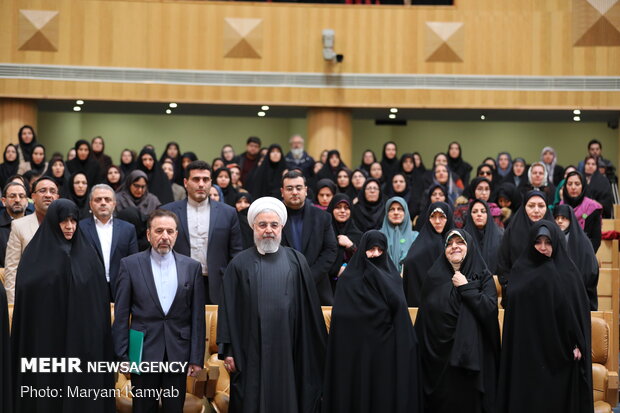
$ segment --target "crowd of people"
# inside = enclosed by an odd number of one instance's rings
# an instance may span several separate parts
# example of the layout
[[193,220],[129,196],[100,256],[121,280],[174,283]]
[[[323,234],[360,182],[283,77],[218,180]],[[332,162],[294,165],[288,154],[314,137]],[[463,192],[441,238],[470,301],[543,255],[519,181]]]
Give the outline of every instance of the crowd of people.
[[[6,145],[0,171],[3,209],[0,213],[0,258],[5,271],[0,297],[0,326],[8,330],[3,301],[14,305],[10,353],[5,330],[0,333],[0,403],[3,412],[109,410],[110,403],[18,397],[14,386],[60,386],[75,382],[93,388],[110,385],[110,375],[60,376],[17,372],[5,377],[5,368],[25,357],[79,357],[85,360],[128,360],[128,326],[145,333],[144,360],[189,362],[189,376],[201,370],[204,356],[204,304],[219,304],[218,352],[231,376],[230,412],[356,411],[453,412],[592,411],[589,310],[597,310],[598,263],[595,254],[600,245],[602,219],[613,215],[613,164],[602,156],[602,144],[596,140],[588,141],[586,157],[576,165],[560,166],[554,148],[544,147],[538,160],[527,161],[503,151],[474,168],[463,159],[461,144],[453,142],[426,167],[418,151],[399,155],[396,143],[386,141],[379,159],[371,149],[364,152],[359,167],[347,167],[337,150],[325,150],[316,161],[305,151],[302,136],[290,137],[288,152],[276,143],[264,148],[259,137],[248,137],[245,151],[238,155],[230,144],[209,164],[171,141],[158,158],[154,147],[123,150],[117,166],[106,151],[103,137],[80,141],[66,154],[47,155],[31,126],[20,128],[17,144]],[[133,376],[137,387],[185,386],[184,375]],[[499,278],[505,315],[502,345],[498,321],[498,301],[493,275]],[[134,399],[134,411],[154,411],[154,400]],[[329,336],[319,306],[333,306]],[[161,400],[166,411],[181,411],[184,400]],[[414,329],[406,307],[419,307]],[[114,325],[110,331],[109,301],[115,303]]]

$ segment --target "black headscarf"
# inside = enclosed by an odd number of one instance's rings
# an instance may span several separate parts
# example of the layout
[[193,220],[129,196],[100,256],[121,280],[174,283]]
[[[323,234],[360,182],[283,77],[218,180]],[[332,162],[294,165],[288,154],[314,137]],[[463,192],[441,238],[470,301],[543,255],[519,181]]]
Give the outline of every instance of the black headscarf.
[[[261,165],[253,170],[253,181],[243,183],[257,199],[264,196],[270,196],[280,198],[281,181],[283,173],[287,168],[285,156],[280,145],[276,144],[271,144]],[[273,163],[270,159],[271,152],[277,150],[282,154],[280,161]]]
[[[147,175],[148,179],[149,192],[156,196],[163,205],[174,201],[171,184],[156,157],[155,151],[145,146],[138,155],[137,164],[137,169],[142,171]],[[153,166],[151,170],[147,170],[142,161],[142,157],[146,154],[151,156],[153,160]]]
[[62,197],[70,200],[74,202],[78,208],[80,213],[80,218],[86,218],[90,214],[89,197],[91,186],[87,180],[87,189],[85,194],[81,196],[77,195],[74,188],[74,182],[78,175],[85,175],[81,172],[77,172],[72,174],[64,188],[63,192]]
[[[352,207],[352,217],[357,227],[363,232],[365,232],[371,229],[376,229],[380,228],[383,222],[385,203],[385,197],[382,192],[380,182],[374,178],[368,178],[365,182],[358,196],[358,202]],[[377,201],[372,203],[368,201],[365,196],[365,192],[367,185],[372,182],[376,183],[379,187],[379,197]]]
[[[78,140],[74,147],[76,151],[76,157],[65,164],[70,174],[81,172],[85,174],[89,185],[94,185],[102,182],[100,168],[98,161],[93,158],[92,149],[89,142],[85,140]],[[79,147],[83,145],[87,145],[89,151],[89,155],[84,161],[80,160],[78,155],[77,155]]]
[[[331,217],[332,226],[337,239],[338,235],[346,235],[354,244],[354,250],[358,246],[362,236],[362,232],[357,228],[353,220],[352,215],[346,222],[342,223],[338,222],[334,217],[333,212],[338,204],[344,202],[351,208],[353,203],[348,195],[339,193],[333,197],[326,211]],[[336,259],[329,272],[332,277],[337,277],[340,268],[344,262],[348,262],[352,255],[348,253],[344,247],[337,243],[338,249],[336,256]]]
[[[496,225],[492,216],[487,202],[479,199],[476,199],[470,203],[468,214],[466,218],[464,228],[468,233],[472,235],[473,240],[492,274],[495,274],[497,268],[498,254],[501,244],[503,233]],[[487,221],[484,229],[478,229],[475,224],[472,217],[472,212],[473,206],[477,203],[484,205],[487,215]]]
[[[448,165],[451,170],[461,179],[464,185],[468,184],[472,167],[469,163],[465,162],[462,158],[462,148],[459,142],[453,141],[448,146],[448,150],[446,154],[448,158]],[[450,147],[454,144],[458,145],[459,150],[459,154],[457,158],[452,158],[449,153],[450,153]]]
[[[527,163],[524,158],[518,157],[513,159],[511,168],[507,175],[504,178],[504,182],[508,182],[513,184],[517,187],[525,186],[528,182],[528,177],[527,172],[528,170]],[[525,166],[522,174],[518,176],[514,174],[514,167],[515,163],[521,163]]]
[[564,232],[566,237],[568,253],[579,270],[588,295],[591,311],[596,311],[598,308],[597,286],[599,277],[599,270],[598,261],[589,239],[577,221],[572,208],[569,204],[557,205],[554,211],[554,217],[561,216],[567,218],[570,222],[569,227]]
[[[115,191],[116,191],[122,186],[125,176],[121,168],[114,165],[111,165],[106,172],[106,176],[104,182],[104,183],[108,185]],[[120,177],[118,182],[116,183],[111,183],[108,178],[107,176],[110,169],[116,169],[119,173]]]
[[[507,199],[511,201],[510,209],[514,215],[521,205],[521,194],[515,185],[509,182],[504,182],[497,188],[496,198],[499,202],[499,198],[502,197]],[[508,225],[505,221],[505,228]]]
[[[411,217],[420,216],[426,212],[428,208],[431,203],[431,197],[433,193],[436,189],[440,189],[443,193],[445,197],[445,201],[443,202],[449,203],[450,201],[446,187],[438,183],[434,183],[425,191],[421,200],[418,206],[415,210],[411,212]],[[417,220],[415,227],[416,230],[420,230],[424,224],[423,220],[419,219]]]
[[[17,270],[12,337],[13,365],[19,366],[22,357],[79,357],[83,367],[89,362],[114,360],[111,335],[109,296],[103,265],[96,258],[96,252],[78,227],[71,240],[66,240],[58,224],[70,217],[79,222],[78,208],[71,200],[59,199],[51,204],[38,230],[24,251]],[[33,386],[37,388],[59,388],[64,390],[68,386],[78,386],[84,389],[113,388],[113,374],[77,373],[15,373],[15,386]],[[15,411],[45,411],[49,412],[72,411],[106,412],[114,409],[114,398],[102,398],[97,400],[66,397],[62,398],[28,398],[16,397]]]
[[[405,294],[409,307],[419,307],[421,299],[421,295],[422,287],[427,277],[428,271],[438,257],[442,254],[444,249],[443,242],[443,237],[453,226],[453,212],[451,207],[445,202],[435,202],[430,205],[424,215],[419,218],[423,220],[422,226],[418,236],[411,246],[408,253],[403,262],[403,278]],[[431,223],[430,218],[433,212],[438,209],[446,215],[447,220],[442,233],[437,233]]]
[[[12,144],[8,144],[5,148],[3,155],[3,162],[0,166],[0,189],[3,190],[9,178],[17,173],[19,166],[20,161],[19,157],[19,153],[17,150],[17,146]],[[8,161],[6,155],[7,149],[12,146],[17,152],[17,158],[13,161]]]
[[[564,203],[569,205],[574,208],[578,206],[582,203],[588,189],[588,185],[585,179],[581,173],[577,171],[571,171],[566,177],[564,181],[563,190],[563,199]],[[568,192],[567,183],[568,179],[573,176],[577,176],[580,181],[582,186],[582,190],[580,194],[575,198],[571,197]]]
[[41,144],[37,144],[32,147],[32,154],[36,149],[37,148],[42,148],[44,154],[43,158],[39,164],[35,163],[31,153],[31,158],[29,162],[30,167],[30,171],[32,171],[32,174],[39,176],[43,174],[45,172],[46,168],[46,164],[45,147]]
[[[47,176],[53,179],[56,184],[59,190],[59,194],[64,194],[66,190],[67,184],[71,175],[69,173],[66,164],[60,156],[57,156],[52,158],[48,164],[47,170],[45,171],[44,176]],[[57,162],[61,162],[63,164],[64,168],[63,176],[59,177],[54,176],[52,168]]]
[[[237,214],[239,221],[242,243],[244,249],[250,248],[254,246],[254,242],[253,231],[248,222],[248,218],[247,216],[249,208],[246,208],[240,211],[237,211]],[[253,199],[250,193],[246,192],[238,192],[235,196],[235,202],[234,206],[236,207],[236,203],[241,199],[245,197],[250,205]]]
[[353,187],[352,183],[351,182],[352,172],[347,168],[341,168],[337,173],[337,177],[342,171],[346,172],[349,178],[349,185],[345,187],[340,187],[337,181],[336,182],[337,188],[337,192],[346,194],[351,198],[355,197],[357,193]]
[[530,199],[535,196],[541,197],[547,203],[547,208],[543,219],[553,221],[553,217],[548,208],[548,203],[546,195],[542,192],[536,190],[528,191],[524,198],[521,207],[516,212],[504,234],[498,257],[497,273],[500,282],[504,288],[503,297],[507,296],[505,289],[512,267],[523,251],[525,249],[529,231],[534,223],[528,216],[525,210],[525,206]]
[[[365,171],[366,175],[369,176],[370,174],[370,168],[372,164],[372,163],[377,162],[377,159],[375,154],[373,150],[368,149],[363,152],[362,157],[359,168],[356,168]],[[372,162],[369,164],[365,164],[364,161],[364,155],[369,152],[372,154],[373,158]]]
[[[182,165],[182,157],[179,145],[177,142],[168,142],[162,155],[159,161],[162,165],[165,158],[172,159],[174,172],[173,181],[174,182],[182,186],[183,186],[184,173]],[[173,158],[167,154],[168,150],[171,146],[175,146],[177,150],[177,156]]]
[[392,143],[397,151],[397,146],[395,142],[389,141],[384,143],[382,151],[382,158],[380,162],[382,167],[383,174],[383,178],[385,182],[390,182],[393,175],[398,172],[400,165],[398,157],[396,152],[395,156],[391,159],[387,158],[386,153],[386,146]]
[[[553,221],[541,220],[532,225],[523,241],[523,251],[512,269],[509,284],[510,295],[503,300],[509,300],[504,315],[500,376],[498,382],[498,412],[518,412],[539,411],[541,405],[554,412],[593,412],[592,389],[591,334],[589,305],[581,277],[566,248],[565,236]],[[535,250],[536,240],[541,234],[549,237],[553,250],[550,258]],[[573,350],[576,345],[583,356],[580,361],[574,360]]]
[[[454,229],[447,232],[441,247],[441,252],[428,271],[428,276],[422,288],[421,302],[415,326],[421,346],[422,369],[425,380],[425,409],[430,412],[464,411],[471,412],[495,412],[495,401],[500,348],[500,334],[498,320],[497,295],[494,281],[471,235],[463,229]],[[462,238],[467,246],[467,252],[458,270],[467,278],[467,284],[455,288],[452,281],[455,271],[445,255],[446,244],[454,237]]]
[[122,158],[121,156],[120,164],[120,168],[122,172],[123,175],[126,176],[130,173],[137,168],[137,163],[135,157],[134,152],[128,149],[125,149],[121,152],[129,151],[131,155],[132,159],[129,163],[123,163]]
[[231,175],[229,170],[225,167],[223,167],[214,172],[212,180],[214,184],[217,184],[217,177],[221,174],[227,174],[229,178],[229,185],[225,188],[218,184],[218,185],[222,191],[224,197],[221,201],[231,206],[235,207],[237,191],[232,185]]
[[[19,146],[21,150],[23,157],[22,161],[26,162],[30,162],[31,158],[32,152],[37,144],[37,137],[35,131],[33,127],[28,125],[24,125],[19,129],[18,134],[18,138]],[[22,133],[24,129],[30,129],[32,132],[33,138],[31,142],[27,144],[23,141],[22,137]]]
[[[328,153],[326,162],[317,174],[317,180],[325,179],[329,179],[335,183],[337,180],[337,174],[339,170],[346,166],[342,161],[338,150],[330,150]],[[339,164],[335,168],[331,166],[330,161],[330,157],[337,156],[339,160]]]
[[329,179],[322,179],[317,182],[314,203],[318,206],[320,205],[318,197],[319,191],[323,188],[327,188],[331,191],[333,195],[336,195],[337,191],[337,186],[335,182]]
[[417,155],[420,159],[420,165],[418,166],[416,166],[416,168],[421,170],[422,173],[426,171],[426,168],[424,164],[420,153],[418,152],[413,152],[412,154],[414,157],[414,166],[415,164],[415,155]]
[[[418,347],[402,288],[402,281],[394,265],[388,257],[386,236],[379,231],[373,230],[367,232],[362,238],[358,249],[341,276],[334,300],[326,360],[327,364],[324,387],[323,411],[336,412],[387,411],[401,413],[422,413],[420,390],[421,383],[418,362]],[[367,258],[366,251],[376,246],[385,251],[379,257]]]

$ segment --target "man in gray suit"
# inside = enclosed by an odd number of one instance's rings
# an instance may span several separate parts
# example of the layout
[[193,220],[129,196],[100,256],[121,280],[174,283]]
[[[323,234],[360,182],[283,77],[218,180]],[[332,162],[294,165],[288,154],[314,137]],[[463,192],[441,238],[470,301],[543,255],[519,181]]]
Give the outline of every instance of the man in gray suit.
[[[174,362],[189,363],[188,371],[180,373],[152,373],[132,374],[132,382],[136,390],[151,389],[156,390],[175,389],[176,396],[163,392],[161,400],[163,412],[182,412],[185,398],[186,384],[186,375],[195,375],[203,366],[205,347],[205,319],[203,282],[200,263],[173,251],[178,232],[179,221],[177,216],[170,211],[158,209],[150,214],[147,224],[147,236],[152,248],[122,259],[115,287],[115,320],[112,328],[115,352],[119,360],[128,361],[129,328],[144,333],[142,362]],[[133,394],[133,412],[158,412],[158,401],[156,397],[137,397]]]

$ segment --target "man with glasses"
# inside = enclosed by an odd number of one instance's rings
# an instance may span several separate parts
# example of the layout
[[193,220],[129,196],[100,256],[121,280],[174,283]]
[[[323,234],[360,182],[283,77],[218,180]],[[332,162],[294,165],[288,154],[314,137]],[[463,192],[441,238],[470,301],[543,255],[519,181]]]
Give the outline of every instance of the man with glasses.
[[319,296],[321,305],[333,305],[333,293],[328,273],[336,258],[337,249],[336,238],[331,223],[330,215],[306,201],[307,189],[305,178],[299,170],[292,170],[283,175],[281,187],[281,194],[288,213],[288,221],[283,231],[282,244],[295,249],[303,254],[307,261],[314,279]]
[[5,263],[5,280],[4,284],[7,292],[7,298],[10,305],[14,303],[15,284],[17,269],[23,252],[26,247],[38,229],[46,214],[49,206],[52,202],[59,198],[58,187],[54,180],[50,177],[44,176],[34,182],[32,189],[32,197],[35,208],[35,213],[15,220],[11,223],[11,229],[6,248]]
[[10,182],[4,187],[2,201],[5,206],[4,211],[0,215],[0,267],[5,267],[5,259],[6,247],[11,230],[11,224],[13,220],[26,216],[32,212],[27,210],[28,202],[26,189],[23,184],[16,182]]
[[253,202],[248,211],[248,223],[253,229],[255,247],[246,249],[233,259],[227,269],[223,281],[223,297],[218,309],[217,337],[218,357],[224,360],[224,367],[229,373],[242,372],[233,376],[230,397],[229,412],[257,411],[266,412],[314,412],[320,404],[327,333],[312,275],[304,256],[293,249],[280,245],[283,227],[287,224],[287,209],[281,201],[271,197],[262,197]]
[[190,163],[186,169],[184,183],[188,195],[187,199],[174,202],[165,205],[160,208],[174,212],[178,216],[180,221],[178,238],[174,248],[176,252],[193,258],[201,264],[204,283],[205,304],[219,304],[221,296],[221,282],[225,269],[232,258],[242,250],[242,241],[236,209],[222,202],[210,202],[209,193],[212,184],[211,177],[211,169],[208,163],[198,160]]

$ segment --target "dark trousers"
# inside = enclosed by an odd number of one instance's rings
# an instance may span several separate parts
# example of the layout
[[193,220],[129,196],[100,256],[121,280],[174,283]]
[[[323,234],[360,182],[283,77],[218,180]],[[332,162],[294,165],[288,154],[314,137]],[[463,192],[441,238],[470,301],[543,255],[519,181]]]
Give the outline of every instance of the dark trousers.
[[164,397],[164,393],[162,393],[161,404],[162,402],[162,412],[167,413],[182,413],[186,394],[186,381],[187,377],[185,373],[152,373],[146,374],[144,373],[140,375],[134,374],[131,375],[131,383],[135,386],[133,390],[134,394],[132,401],[134,413],[157,413],[159,400],[155,397],[136,397],[139,390],[146,389],[169,389],[173,388],[178,390],[178,397]]
[[204,276],[203,274],[204,287],[205,299],[205,305],[208,305],[213,304],[213,303],[210,297],[209,286],[209,280],[208,276]]

